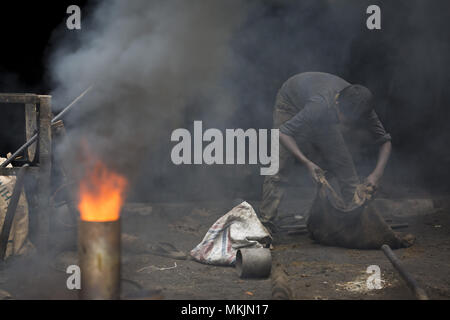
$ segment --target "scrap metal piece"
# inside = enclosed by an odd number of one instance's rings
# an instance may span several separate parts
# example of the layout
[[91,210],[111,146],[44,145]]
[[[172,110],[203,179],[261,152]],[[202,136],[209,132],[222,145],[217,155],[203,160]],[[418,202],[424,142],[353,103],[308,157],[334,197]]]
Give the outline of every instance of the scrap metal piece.
[[240,278],[266,278],[270,276],[272,263],[272,259],[270,249],[264,248],[242,248],[237,251],[236,257],[236,261],[235,266]]
[[411,289],[418,300],[430,300],[424,289],[420,287],[413,277],[409,274],[403,266],[398,258],[388,245],[384,244],[381,248],[384,253],[389,260],[405,281],[409,288]]
[[120,220],[104,222],[79,221],[79,257],[81,273],[81,283],[80,298],[84,300],[118,300],[120,297],[120,245],[121,241],[120,224]]

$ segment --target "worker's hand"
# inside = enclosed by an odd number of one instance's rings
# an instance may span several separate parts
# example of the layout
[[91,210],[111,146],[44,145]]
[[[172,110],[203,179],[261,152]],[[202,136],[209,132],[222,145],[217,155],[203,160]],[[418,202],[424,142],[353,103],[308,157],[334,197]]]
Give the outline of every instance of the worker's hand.
[[375,190],[378,186],[378,185],[380,177],[377,175],[373,173],[366,178],[366,184],[369,186],[373,187]]
[[318,166],[314,163],[310,161],[306,164],[306,166],[307,168],[311,175],[311,176],[316,183],[319,183],[320,181],[320,177],[324,175],[325,172]]
[[379,176],[373,173],[367,177],[365,181],[366,191],[369,196],[370,194],[370,197],[373,197],[375,194],[377,190],[378,186]]

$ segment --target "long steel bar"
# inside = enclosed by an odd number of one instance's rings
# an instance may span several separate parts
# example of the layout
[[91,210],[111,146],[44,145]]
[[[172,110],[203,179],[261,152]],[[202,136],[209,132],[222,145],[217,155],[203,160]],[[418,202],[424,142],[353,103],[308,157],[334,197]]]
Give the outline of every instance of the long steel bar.
[[429,300],[428,296],[423,288],[422,289],[415,280],[406,270],[402,265],[401,261],[398,258],[388,245],[384,244],[381,248],[384,253],[401,276],[404,279],[408,286],[414,293],[417,299],[422,300]]

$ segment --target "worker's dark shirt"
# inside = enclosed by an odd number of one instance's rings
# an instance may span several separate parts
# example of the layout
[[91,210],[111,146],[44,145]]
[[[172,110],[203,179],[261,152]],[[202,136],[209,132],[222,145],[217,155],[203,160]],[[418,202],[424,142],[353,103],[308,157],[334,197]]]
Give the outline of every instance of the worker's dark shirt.
[[[335,106],[335,97],[341,90],[351,84],[336,76],[330,74],[317,72],[308,72],[296,75],[287,80],[279,91],[277,98],[277,108],[282,111],[288,112],[294,114],[292,118],[280,126],[280,131],[287,135],[295,137],[301,135],[305,137],[312,135],[310,133],[341,132]],[[375,111],[372,111],[369,116],[361,121],[352,131],[365,138],[358,140],[363,140],[367,142],[367,137],[373,144],[380,144],[391,140],[391,136],[385,130]]]

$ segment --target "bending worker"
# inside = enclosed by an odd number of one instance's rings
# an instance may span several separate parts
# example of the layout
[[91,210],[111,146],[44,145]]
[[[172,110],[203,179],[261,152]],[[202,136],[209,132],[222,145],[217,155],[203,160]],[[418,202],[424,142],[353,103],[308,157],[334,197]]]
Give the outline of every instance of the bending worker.
[[348,204],[353,198],[356,187],[360,182],[350,150],[356,145],[367,144],[375,144],[379,146],[378,158],[375,168],[367,177],[365,182],[376,188],[383,173],[391,152],[391,137],[384,128],[373,108],[373,98],[369,89],[360,85],[352,85],[346,81],[334,75],[320,72],[307,72],[293,76],[284,83],[277,95],[273,116],[274,128],[280,128],[279,170],[278,174],[271,176],[266,176],[263,187],[262,201],[259,212],[261,221],[274,233],[276,230],[274,222],[284,192],[283,185],[287,180],[290,168],[295,158],[307,168],[312,178],[317,181],[319,172],[323,172],[322,168],[333,175],[337,180],[342,198]]

